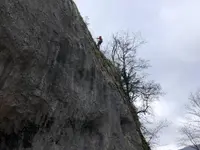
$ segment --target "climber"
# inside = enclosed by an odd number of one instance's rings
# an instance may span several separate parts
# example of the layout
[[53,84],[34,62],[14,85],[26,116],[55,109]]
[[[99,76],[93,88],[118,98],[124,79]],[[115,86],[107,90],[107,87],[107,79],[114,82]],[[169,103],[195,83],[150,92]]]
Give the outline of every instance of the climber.
[[99,50],[100,49],[100,45],[101,45],[103,41],[102,36],[100,36],[97,38],[98,40],[97,46]]

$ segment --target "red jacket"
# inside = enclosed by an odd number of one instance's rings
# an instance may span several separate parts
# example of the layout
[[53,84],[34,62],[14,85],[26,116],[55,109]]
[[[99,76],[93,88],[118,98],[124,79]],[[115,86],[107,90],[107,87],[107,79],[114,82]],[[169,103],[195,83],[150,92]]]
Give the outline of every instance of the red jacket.
[[98,41],[103,41],[101,36],[98,37],[100,38],[96,38],[100,40]]

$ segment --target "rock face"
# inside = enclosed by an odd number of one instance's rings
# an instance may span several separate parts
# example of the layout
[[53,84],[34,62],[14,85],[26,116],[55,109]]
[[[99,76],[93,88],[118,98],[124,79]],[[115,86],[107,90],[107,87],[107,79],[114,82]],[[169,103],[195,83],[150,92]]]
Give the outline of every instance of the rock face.
[[75,5],[72,0],[0,0],[0,150],[22,150],[26,149],[39,150],[143,150],[142,138],[135,120],[133,116],[133,110],[124,102],[122,94],[115,84],[116,73],[114,69],[96,48],[94,42]]

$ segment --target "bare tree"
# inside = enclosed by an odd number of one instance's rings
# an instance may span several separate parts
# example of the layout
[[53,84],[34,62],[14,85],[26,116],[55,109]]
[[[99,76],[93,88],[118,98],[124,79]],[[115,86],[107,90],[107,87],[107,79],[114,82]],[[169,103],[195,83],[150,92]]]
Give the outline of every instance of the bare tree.
[[114,34],[111,41],[107,47],[108,51],[104,52],[107,56],[117,68],[121,74],[120,84],[126,95],[130,104],[134,103],[137,107],[137,113],[140,118],[141,124],[140,128],[147,140],[149,145],[154,146],[159,137],[158,134],[163,128],[167,126],[166,122],[162,121],[153,126],[153,122],[149,121],[148,117],[144,117],[151,114],[151,103],[158,99],[158,97],[163,94],[161,88],[160,84],[156,83],[153,81],[147,81],[147,75],[142,71],[149,68],[150,66],[148,61],[137,57],[137,52],[138,48],[146,42],[143,40],[136,34],[122,31],[122,32]]
[[138,35],[134,34],[134,32],[131,36],[128,32],[122,32],[112,35],[112,39],[109,47],[111,48],[110,58],[117,68],[119,68],[121,75],[121,86],[124,91],[129,98],[129,102],[130,101],[134,103],[140,103],[140,106],[138,108],[138,114],[141,113],[146,114],[144,113],[149,113],[150,107],[152,102],[158,98],[162,93],[160,84],[156,83],[153,81],[146,81],[146,74],[144,74],[143,70],[148,68],[150,66],[147,60],[141,59],[142,58],[137,58],[137,50],[141,45],[145,43],[144,40],[141,40]]
[[184,124],[180,129],[181,136],[179,140],[179,144],[182,145],[186,146],[191,145],[192,148],[193,146],[193,149],[200,150],[200,90],[196,90],[198,91],[196,93],[192,93],[189,98],[190,102],[189,103],[186,107],[187,112],[186,117],[186,121],[182,124]]
[[181,146],[185,146],[192,145],[189,147],[191,147],[196,150],[200,150],[199,139],[200,139],[199,134],[200,133],[196,133],[195,129],[192,127],[190,126],[192,126],[191,123],[189,127],[189,124],[186,125],[184,125],[180,130],[180,131],[182,134],[182,136],[180,140],[179,139],[179,143]]

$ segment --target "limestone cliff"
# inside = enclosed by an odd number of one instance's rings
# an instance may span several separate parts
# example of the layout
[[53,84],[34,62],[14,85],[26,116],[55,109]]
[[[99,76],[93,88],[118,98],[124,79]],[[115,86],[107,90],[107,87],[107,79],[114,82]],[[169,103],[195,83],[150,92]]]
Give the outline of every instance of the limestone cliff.
[[0,150],[21,150],[25,149],[42,150],[143,150],[145,142],[139,130],[137,118],[133,107],[125,103],[123,94],[117,86],[117,73],[115,69],[96,48],[94,42],[75,5],[72,0],[0,0]]

